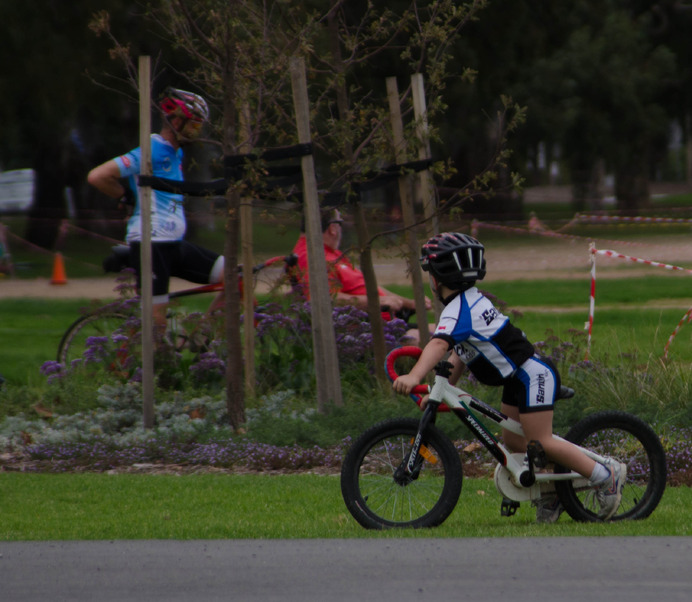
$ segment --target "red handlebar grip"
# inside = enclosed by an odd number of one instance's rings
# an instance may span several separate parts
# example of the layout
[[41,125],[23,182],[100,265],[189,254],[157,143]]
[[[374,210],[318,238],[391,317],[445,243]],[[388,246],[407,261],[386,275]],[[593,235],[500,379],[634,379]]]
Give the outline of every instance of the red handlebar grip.
[[[387,356],[385,362],[385,367],[388,378],[393,382],[399,375],[396,372],[394,365],[396,360],[402,357],[410,357],[416,359],[421,355],[423,349],[413,346],[405,346],[392,350]],[[410,394],[416,401],[417,404],[420,405],[420,396],[427,395],[430,391],[429,385],[422,384],[414,386]],[[441,404],[439,410],[443,412],[449,411],[449,409],[445,404]]]
[[429,385],[417,385],[412,389],[411,394],[414,395],[426,395],[430,393],[430,389]]
[[[399,376],[396,372],[394,364],[395,364],[396,360],[402,357],[410,357],[416,359],[422,354],[422,349],[415,346],[404,346],[393,350],[387,355],[385,363],[386,371],[388,377],[392,382]],[[429,393],[429,385],[416,385],[412,390],[410,394],[413,395],[425,395]]]
[[385,363],[385,367],[388,378],[393,382],[399,376],[396,372],[394,365],[397,359],[401,357],[410,357],[416,359],[421,355],[422,349],[415,346],[403,346],[405,347],[400,347],[393,350],[386,356]]

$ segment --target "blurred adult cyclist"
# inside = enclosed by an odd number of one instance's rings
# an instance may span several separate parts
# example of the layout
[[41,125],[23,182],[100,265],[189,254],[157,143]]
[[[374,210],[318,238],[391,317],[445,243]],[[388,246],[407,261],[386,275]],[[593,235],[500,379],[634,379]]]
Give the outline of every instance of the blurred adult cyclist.
[[[337,304],[354,306],[364,310],[367,308],[367,295],[364,276],[339,249],[341,243],[343,218],[337,209],[326,209],[321,212],[321,226],[323,234],[324,251],[327,263],[330,291]],[[415,311],[415,301],[397,294],[379,286],[380,305],[384,308],[383,317],[391,319],[390,311],[393,315],[402,310]],[[297,257],[296,275],[306,294],[308,290],[308,270],[307,243],[305,234],[301,234],[292,251]],[[417,343],[420,338],[416,325],[408,331],[407,335]],[[430,299],[426,298],[426,309],[431,309],[432,305]]]
[[[223,275],[223,256],[184,240],[186,224],[182,195],[153,190],[151,208],[152,267],[153,275],[153,310],[155,322],[165,328],[170,278],[174,276],[199,284],[221,282]],[[191,92],[168,87],[158,105],[163,120],[160,133],[151,135],[152,175],[175,180],[183,180],[183,147],[198,138],[204,123],[210,116],[205,98]],[[140,258],[141,234],[141,210],[136,178],[141,172],[141,149],[137,148],[93,168],[88,175],[88,182],[103,193],[135,208],[128,222],[126,240],[130,249],[130,263],[136,270],[138,291],[141,287]],[[220,297],[212,304],[212,308],[220,307],[223,301]]]

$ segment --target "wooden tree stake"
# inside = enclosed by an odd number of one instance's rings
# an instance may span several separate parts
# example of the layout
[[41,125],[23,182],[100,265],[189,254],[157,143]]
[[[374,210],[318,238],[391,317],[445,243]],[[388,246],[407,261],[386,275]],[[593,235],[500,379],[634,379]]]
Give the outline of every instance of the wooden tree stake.
[[[301,163],[303,176],[304,198],[304,208],[308,257],[308,267],[314,358],[317,385],[318,409],[323,413],[329,404],[342,405],[342,396],[335,336],[332,320],[332,303],[328,284],[327,267],[324,249],[320,219],[320,210],[313,156],[302,156]],[[300,57],[295,57],[290,60],[290,69],[299,143],[311,143],[308,94],[304,60]]]
[[[243,310],[244,320],[243,324],[244,342],[245,393],[249,398],[255,394],[255,341],[253,276],[252,269],[254,264],[253,251],[253,233],[252,228],[253,214],[251,197],[246,197],[241,200],[240,213],[241,245],[241,255],[243,267]],[[251,149],[251,138],[250,107],[244,103],[239,116],[240,130],[243,140],[239,146],[240,153],[249,153]]]
[[[429,341],[429,332],[427,328],[427,311],[425,307],[425,298],[421,270],[419,264],[419,246],[413,228],[415,218],[411,188],[411,175],[405,175],[398,178],[403,221],[406,229],[407,251],[407,259],[412,281],[418,326],[420,335],[420,343],[423,347]],[[395,147],[395,159],[398,165],[407,162],[406,148],[397,82],[395,77],[385,79],[390,112],[390,119]]]
[[[152,192],[149,186],[139,187],[141,218],[141,288],[140,292],[142,317],[142,376],[143,422],[144,428],[152,428],[154,424],[154,399],[153,304],[151,233],[151,204]],[[150,56],[139,56],[140,125],[141,175],[152,175],[151,157],[151,125]]]

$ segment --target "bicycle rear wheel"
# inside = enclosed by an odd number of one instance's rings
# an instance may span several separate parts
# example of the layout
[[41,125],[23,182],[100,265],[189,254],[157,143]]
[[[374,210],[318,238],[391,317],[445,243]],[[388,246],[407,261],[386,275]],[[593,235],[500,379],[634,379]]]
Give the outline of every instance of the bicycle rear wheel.
[[[565,437],[569,441],[607,457],[612,457],[627,465],[627,476],[622,495],[622,501],[616,513],[610,520],[642,519],[648,517],[658,505],[666,486],[666,466],[665,453],[658,437],[648,424],[633,415],[618,411],[606,411],[587,416],[572,427]],[[576,521],[599,521],[597,514],[599,508],[592,487],[577,488],[572,481],[556,481],[556,490],[565,510]],[[563,467],[556,467],[556,472],[567,472]]]
[[379,529],[395,527],[407,527],[418,528],[438,526],[450,515],[456,505],[461,491],[463,475],[459,455],[453,444],[439,429],[431,424],[425,431],[416,469],[412,475],[404,475],[400,469],[407,462],[411,445],[418,431],[419,421],[415,419],[402,418],[384,421],[370,428],[357,439],[348,452],[342,465],[341,480],[342,496],[350,513],[364,528]]
[[110,311],[98,311],[80,317],[68,328],[62,338],[58,347],[57,361],[66,366],[70,364],[72,360],[82,358],[87,345],[87,339],[91,337],[108,337],[121,327],[128,317],[123,314]]

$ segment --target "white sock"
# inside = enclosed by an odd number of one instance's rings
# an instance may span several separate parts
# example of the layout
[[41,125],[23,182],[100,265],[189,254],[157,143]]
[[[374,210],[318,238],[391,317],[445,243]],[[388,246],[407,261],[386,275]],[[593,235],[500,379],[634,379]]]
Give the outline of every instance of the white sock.
[[595,484],[605,481],[610,475],[610,470],[603,465],[597,462],[589,479],[590,483]]

